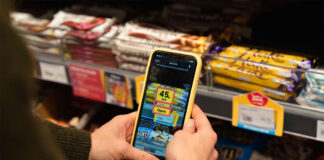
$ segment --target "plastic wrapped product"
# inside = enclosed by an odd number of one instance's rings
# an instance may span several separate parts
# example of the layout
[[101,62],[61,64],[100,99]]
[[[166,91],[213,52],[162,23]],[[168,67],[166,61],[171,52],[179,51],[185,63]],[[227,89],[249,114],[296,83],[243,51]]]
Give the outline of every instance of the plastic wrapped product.
[[122,32],[117,36],[115,43],[115,49],[120,52],[123,53],[135,56],[149,57],[150,54],[153,49],[159,47],[169,48],[173,48],[187,50],[199,52],[203,52],[207,45],[207,37],[191,35],[183,33],[170,31],[160,28],[150,26],[146,25],[131,23],[127,23],[124,27]]
[[148,59],[142,57],[132,56],[125,55],[118,53],[116,55],[116,60],[120,63],[132,63],[136,64],[145,65],[148,63]]
[[137,72],[143,72],[141,73],[145,72],[146,68],[146,65],[142,65],[130,63],[120,63],[118,64],[119,68],[132,71]]
[[59,46],[60,44],[60,39],[50,36],[43,36],[28,34],[24,34],[20,35],[22,36],[26,43],[34,45],[38,45],[45,46],[43,45],[52,46]]
[[15,28],[19,31],[25,34],[29,34],[37,36],[49,36],[57,38],[62,38],[67,32],[66,30],[54,29],[49,27],[50,20],[36,18],[29,14],[25,13],[16,12],[12,12],[11,15],[12,22]]
[[106,18],[84,15],[69,13],[62,11],[60,11],[54,15],[54,19],[50,22],[49,27],[58,28],[64,30],[81,30],[94,32],[99,33],[104,33],[108,27],[112,26],[114,24],[115,20],[114,18]]
[[218,75],[216,75],[213,80],[214,80],[215,83],[227,86],[232,87],[243,90],[248,91],[257,91],[263,94],[272,98],[273,98],[285,101],[293,101],[296,96],[295,92],[285,92],[272,89],[249,83],[238,80],[236,80],[226,77]]
[[32,32],[41,32],[47,29],[50,22],[49,20],[45,19],[39,19],[32,16],[31,14],[18,12],[12,12],[10,16],[13,24],[19,31]]
[[27,45],[27,47],[31,52],[38,53],[52,54],[56,54],[56,55],[61,53],[61,50],[59,48],[55,47],[42,47],[31,45]]
[[323,108],[324,106],[324,102],[319,101],[315,100],[311,100],[313,99],[312,96],[313,95],[310,95],[307,91],[303,90],[302,91],[296,99],[297,102],[301,105],[314,107]]
[[308,70],[310,71],[308,72],[307,71],[305,75],[307,80],[307,92],[310,92],[319,96],[320,97],[324,97],[324,70],[320,69],[311,69],[313,70]]
[[211,48],[211,52],[223,57],[227,57],[237,59],[241,59],[249,61],[251,61],[259,63],[266,63],[278,66],[281,66],[291,68],[296,68],[311,69],[314,65],[316,63],[316,59],[312,59],[305,57],[292,55],[281,53],[262,50],[245,47],[233,45],[224,49],[223,50],[223,51],[219,50],[215,50],[216,48],[215,46]]
[[294,84],[294,80],[287,79],[273,75],[260,72],[242,67],[233,66],[227,63],[223,63],[215,61],[211,61],[210,64],[211,67],[213,72],[219,75],[221,75],[235,79],[247,82],[247,83],[251,83],[266,87],[283,91],[291,92],[298,87]]

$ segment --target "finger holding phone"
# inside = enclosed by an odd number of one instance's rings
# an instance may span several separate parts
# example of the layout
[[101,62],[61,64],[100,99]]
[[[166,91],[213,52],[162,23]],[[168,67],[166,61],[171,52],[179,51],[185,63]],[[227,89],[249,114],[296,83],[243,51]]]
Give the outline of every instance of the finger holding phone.
[[190,159],[195,160],[214,160],[218,158],[218,153],[214,147],[216,143],[217,139],[217,135],[212,128],[207,118],[201,110],[197,105],[194,105],[192,113],[192,118],[185,124],[183,129],[176,132],[173,138],[169,143],[166,149],[166,159],[175,160],[186,160]]

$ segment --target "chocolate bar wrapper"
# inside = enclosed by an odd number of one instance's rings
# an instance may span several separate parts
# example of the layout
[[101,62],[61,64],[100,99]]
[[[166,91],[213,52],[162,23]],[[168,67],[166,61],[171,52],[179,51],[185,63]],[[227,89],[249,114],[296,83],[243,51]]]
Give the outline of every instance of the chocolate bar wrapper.
[[[316,59],[312,60],[306,57],[292,55],[281,53],[262,50],[245,47],[232,45],[232,46],[226,48],[222,51],[215,51],[218,56],[231,58],[244,60],[251,61],[259,63],[264,63],[291,68],[299,68],[308,69],[312,68],[316,61]],[[212,53],[216,53],[214,51],[215,45],[211,50]]]
[[131,71],[144,73],[146,69],[146,65],[141,65],[130,63],[120,63],[118,64],[119,68],[126,70],[130,70]]
[[244,68],[257,71],[262,73],[275,75],[280,77],[292,79],[296,81],[297,82],[301,80],[302,80],[301,75],[303,73],[296,73],[294,69],[289,69],[275,66],[269,65],[268,64],[263,62],[259,63],[252,62],[248,60],[238,59],[230,59],[226,57],[221,57],[215,56],[215,61],[226,63],[227,63],[232,66],[235,66]]
[[246,91],[250,91],[249,92],[253,91],[257,91],[263,94],[272,98],[274,98],[285,101],[293,101],[296,96],[295,92],[285,92],[272,89],[249,83],[238,80],[236,80],[226,77],[218,75],[216,75],[213,80],[215,81],[213,82],[219,84],[224,85],[230,87],[232,87]]
[[267,74],[253,70],[244,68],[242,67],[233,66],[229,64],[215,61],[212,61],[209,63],[214,73],[235,79],[255,84],[274,89],[291,92],[295,89],[297,88],[293,80],[286,79],[284,78],[269,74]]
[[69,13],[62,11],[60,11],[54,15],[54,19],[50,22],[48,26],[54,28],[58,28],[64,30],[77,30],[90,31],[96,33],[104,33],[108,27],[112,26],[115,22],[115,18],[109,18],[97,17],[85,15]]

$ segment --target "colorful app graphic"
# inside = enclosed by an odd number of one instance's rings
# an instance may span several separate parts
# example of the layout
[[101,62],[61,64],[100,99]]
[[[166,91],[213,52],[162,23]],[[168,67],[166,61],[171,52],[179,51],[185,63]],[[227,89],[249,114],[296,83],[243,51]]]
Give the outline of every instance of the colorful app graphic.
[[185,109],[187,101],[189,94],[189,90],[178,88],[157,83],[149,83],[146,90],[142,111],[142,115],[139,121],[139,126],[137,131],[136,138],[135,147],[159,156],[164,156],[166,147],[168,142],[172,139],[174,133],[181,128],[185,114]]

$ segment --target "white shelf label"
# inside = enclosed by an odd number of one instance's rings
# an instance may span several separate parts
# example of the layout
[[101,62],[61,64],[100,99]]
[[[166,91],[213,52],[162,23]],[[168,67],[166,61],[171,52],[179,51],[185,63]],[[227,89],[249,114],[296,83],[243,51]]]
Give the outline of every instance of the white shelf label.
[[275,129],[274,110],[271,108],[258,107],[240,104],[239,103],[238,118],[238,122],[243,124],[250,125],[262,128],[274,130]]
[[57,82],[61,83],[68,84],[68,80],[66,70],[64,65],[55,64],[51,64],[43,62],[40,62],[39,65],[40,65],[41,77],[42,79],[50,81]]
[[318,120],[317,123],[317,132],[316,136],[317,140],[324,141],[324,121]]

